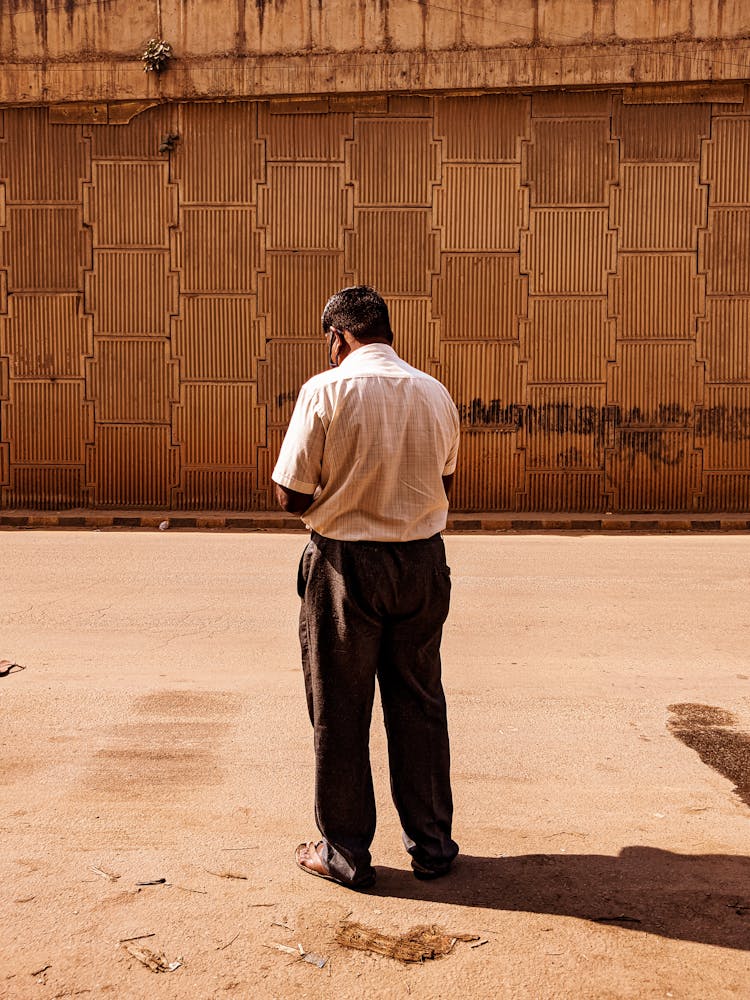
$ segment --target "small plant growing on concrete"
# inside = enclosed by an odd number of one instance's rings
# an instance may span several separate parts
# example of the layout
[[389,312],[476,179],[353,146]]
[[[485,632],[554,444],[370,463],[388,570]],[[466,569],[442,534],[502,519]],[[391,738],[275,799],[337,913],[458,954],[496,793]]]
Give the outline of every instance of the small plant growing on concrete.
[[144,63],[144,70],[147,72],[154,72],[159,73],[165,68],[168,61],[172,56],[172,51],[171,46],[168,42],[155,38],[149,40],[141,58]]

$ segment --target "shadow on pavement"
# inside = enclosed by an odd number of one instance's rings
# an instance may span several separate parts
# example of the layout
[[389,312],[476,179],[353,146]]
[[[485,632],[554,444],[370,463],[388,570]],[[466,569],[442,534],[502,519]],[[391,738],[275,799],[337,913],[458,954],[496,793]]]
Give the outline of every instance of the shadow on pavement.
[[555,854],[491,857],[460,855],[450,876],[431,882],[418,882],[410,872],[379,866],[377,883],[367,894],[502,910],[568,916],[677,939],[750,951],[750,857],[726,855],[683,855],[644,846],[625,847],[618,856]]

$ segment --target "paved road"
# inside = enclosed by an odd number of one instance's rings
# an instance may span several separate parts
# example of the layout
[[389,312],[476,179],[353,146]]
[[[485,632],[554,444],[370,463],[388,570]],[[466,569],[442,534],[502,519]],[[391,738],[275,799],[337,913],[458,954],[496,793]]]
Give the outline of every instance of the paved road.
[[[424,886],[410,876],[388,792],[384,739],[376,716],[373,756],[380,820],[373,852],[380,876],[374,893],[354,894],[298,873],[290,859],[295,843],[315,833],[311,818],[311,742],[296,648],[295,566],[305,539],[302,535],[7,531],[0,533],[0,657],[16,659],[28,669],[0,679],[0,810],[3,935],[0,950],[0,996],[24,999],[80,996],[128,998],[401,998],[723,998],[750,994],[750,766],[749,537],[450,536],[447,540],[455,597],[443,644],[453,742],[456,824],[463,859],[450,879]],[[342,918],[395,934],[424,923],[481,936],[479,947],[459,940],[448,957],[414,966],[340,946],[334,939]],[[136,944],[185,962],[178,970],[155,976],[117,942],[144,934]],[[323,970],[268,945],[297,943],[330,959]]]

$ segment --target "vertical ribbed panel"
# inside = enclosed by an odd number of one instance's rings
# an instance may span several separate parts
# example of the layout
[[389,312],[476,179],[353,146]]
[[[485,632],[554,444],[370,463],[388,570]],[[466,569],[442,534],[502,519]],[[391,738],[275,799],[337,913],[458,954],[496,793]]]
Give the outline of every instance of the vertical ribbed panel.
[[552,118],[609,117],[611,109],[612,95],[609,91],[598,92],[594,91],[571,92],[561,91],[540,91],[533,94],[531,100],[531,113],[534,118]]
[[254,202],[255,184],[263,178],[262,150],[256,139],[256,106],[251,103],[229,103],[181,104],[181,133],[172,158],[173,179],[178,182],[183,203],[224,204],[246,204]]
[[92,484],[93,503],[97,506],[125,507],[129,506],[166,507],[169,502],[171,488],[176,484],[176,460],[174,450],[171,446],[169,426],[132,426],[101,425],[96,428],[95,447],[90,449],[87,464],[89,480]]
[[520,188],[520,168],[514,165],[464,165],[446,164],[443,169],[443,185],[435,190],[435,224],[443,229],[443,250],[482,250],[511,251],[519,249],[519,228],[524,224],[524,193]]
[[750,298],[734,298],[730,299],[708,299],[705,320],[699,323],[698,356],[706,363],[706,382],[750,382]]
[[84,130],[90,135],[92,157],[110,159],[122,158],[143,159],[153,158],[166,159],[166,154],[158,150],[166,135],[178,133],[177,112],[179,104],[167,103],[138,113],[128,124],[114,126],[104,125],[90,125]]
[[0,266],[8,268],[8,284],[11,291],[75,291],[80,287],[81,269],[87,264],[89,243],[87,235],[81,230],[81,208],[77,206],[47,206],[21,207],[9,205],[7,209],[7,229],[0,232]]
[[10,442],[11,463],[44,464],[50,463],[84,464],[84,442],[87,436],[88,420],[83,397],[83,381],[11,381],[9,403],[3,405],[4,419],[3,437]]
[[180,405],[174,409],[174,441],[181,445],[181,460],[185,466],[253,466],[255,462],[255,451],[264,424],[262,413],[257,404],[254,384],[206,384],[192,383],[182,385]]
[[606,401],[606,386],[564,385],[529,386],[521,440],[526,450],[526,470],[599,470],[603,468],[607,437],[602,418]]
[[746,204],[750,202],[750,119],[718,119],[713,126],[711,140],[705,144],[701,179],[711,184],[710,200],[712,205],[733,204]]
[[524,96],[489,95],[484,97],[451,97],[435,99],[435,137],[443,140],[443,160],[472,161],[509,161],[518,159],[520,140],[528,136],[530,113],[530,101]]
[[439,333],[438,324],[432,321],[430,311],[430,300],[426,298],[391,298],[388,303],[392,330],[394,334],[394,347],[400,356],[408,363],[430,374],[438,358]]
[[694,505],[693,497],[698,491],[700,483],[700,458],[692,449],[692,432],[682,432],[660,429],[636,429],[626,428],[619,431],[616,437],[616,445],[607,462],[607,488],[614,492],[614,509],[623,512],[678,512],[691,510]]
[[709,135],[711,107],[706,104],[623,105],[618,103],[613,120],[613,136],[620,138],[620,158],[624,161],[643,161],[696,162],[700,159],[701,141]]
[[575,298],[545,298],[529,298],[528,309],[528,321],[522,321],[520,329],[521,356],[527,363],[527,378],[530,383],[602,382],[606,380],[607,363],[614,356],[614,333],[612,321],[607,318],[607,303],[605,297]]
[[515,418],[508,409],[523,399],[523,370],[518,361],[518,347],[511,343],[449,343],[442,343],[440,377],[450,392],[458,407],[462,425],[469,427],[498,426],[511,426]]
[[533,122],[531,143],[525,149],[526,168],[522,183],[530,185],[530,205],[606,204],[608,200],[608,184],[616,178],[617,158],[617,146],[609,140],[609,119],[589,119],[585,120],[537,120]]
[[342,252],[297,252],[283,253],[271,252],[266,255],[266,271],[258,277],[258,312],[268,316],[267,336],[272,338],[285,337],[297,338],[321,335],[321,315],[325,304],[332,293],[344,285],[344,257]]
[[255,289],[255,268],[259,255],[258,235],[254,230],[254,210],[250,208],[184,208],[181,213],[181,228],[173,233],[174,264],[182,270],[182,292],[249,292]]
[[620,254],[617,272],[610,282],[610,308],[617,318],[618,338],[692,338],[695,334],[697,317],[704,309],[704,280],[697,275],[695,254]]
[[703,235],[699,257],[699,269],[707,271],[706,288],[708,294],[750,294],[750,208],[719,208],[711,210],[710,227]]
[[285,432],[284,428],[267,427],[264,443],[260,446],[257,453],[258,463],[258,486],[260,505],[265,509],[279,509],[273,495],[271,479],[271,474],[278,457]]
[[605,492],[605,476],[599,472],[538,472],[528,471],[526,477],[527,492],[522,498],[522,510],[527,511],[566,512],[572,511],[593,513],[605,511],[609,502]]
[[267,185],[260,188],[258,194],[258,218],[260,226],[266,227],[266,249],[342,249],[342,231],[348,220],[348,200],[344,188],[343,165],[328,164],[274,163],[267,166]]
[[533,294],[605,294],[607,287],[607,273],[615,267],[615,250],[613,234],[608,231],[609,220],[605,209],[543,209],[531,210],[529,231],[523,235],[521,243],[521,272],[529,272],[529,292]]
[[169,344],[165,341],[153,339],[143,340],[97,338],[88,384],[88,396],[96,402],[96,421],[111,422],[159,422],[170,423],[170,403],[173,399],[173,378],[170,368]]
[[519,318],[526,313],[526,279],[520,276],[518,255],[463,254],[459,255],[443,254],[441,271],[434,281],[433,294],[435,314],[441,318],[441,336],[443,340],[459,339],[474,340],[518,340]]
[[83,506],[86,498],[83,486],[84,474],[84,465],[73,467],[32,467],[16,466],[13,471],[10,484],[10,494],[13,498],[12,503],[6,505],[23,509],[60,510]]
[[620,342],[617,346],[617,363],[610,368],[608,402],[619,405],[622,410],[632,414],[629,423],[649,425],[674,424],[684,426],[689,423],[694,406],[702,400],[703,371],[696,361],[694,343],[638,343]]
[[90,352],[90,320],[79,313],[80,294],[44,295],[15,294],[11,300],[7,316],[0,316],[0,354],[9,355],[12,378],[84,377],[83,357]]
[[168,229],[176,224],[177,207],[175,187],[168,185],[168,165],[164,163],[127,162],[96,162],[92,169],[92,185],[86,189],[85,206],[87,210],[84,221],[93,228],[93,239],[95,247],[169,247]]
[[697,240],[696,230],[705,224],[706,190],[698,184],[698,166],[679,164],[621,164],[619,185],[611,190],[611,224],[620,229],[619,246],[621,250],[689,250],[695,248]]
[[328,356],[325,338],[321,335],[317,340],[297,342],[287,340],[269,343],[266,352],[266,359],[258,364],[258,404],[265,405],[268,425],[286,425],[290,418],[301,385],[315,374],[325,370],[328,366]]
[[94,270],[86,275],[86,308],[93,316],[95,333],[109,333],[166,335],[169,331],[169,314],[178,311],[177,276],[169,271],[169,254],[165,251],[118,251],[94,251]]
[[199,469],[184,469],[180,491],[181,501],[180,506],[190,510],[248,510],[256,507],[255,494],[257,490],[257,473],[256,469],[224,470],[218,471]]
[[353,143],[347,144],[348,156],[347,160],[348,178],[354,183],[354,199],[356,205],[426,205],[431,202],[432,186],[439,178],[439,145],[431,141],[432,123],[427,120],[358,119],[356,123]]
[[265,142],[267,160],[316,160],[329,162],[344,159],[344,140],[351,137],[353,128],[353,116],[348,113],[306,114],[270,114],[267,103],[261,103],[258,107],[258,134]]
[[699,510],[703,512],[746,512],[750,510],[750,473],[743,474],[717,473],[705,472],[703,476],[703,491],[699,499]]
[[195,297],[183,297],[180,316],[174,322],[172,333],[172,347],[174,355],[180,359],[180,377],[185,380],[251,380],[254,376],[255,360],[262,355],[265,347],[260,326],[256,319],[252,299],[248,297]]
[[0,177],[6,178],[6,195],[9,202],[33,202],[37,201],[78,202],[80,197],[80,182],[87,174],[87,151],[80,126],[70,125],[49,126],[47,108],[5,109],[3,137],[0,141]]
[[703,468],[717,471],[726,470],[750,471],[750,386],[706,385],[704,404],[698,416],[696,434],[696,445],[703,450]]
[[516,448],[516,434],[491,431],[467,432],[462,435],[460,455],[451,496],[452,506],[457,509],[469,511],[473,510],[488,511],[515,510],[516,506],[516,494],[521,478],[520,456]]
[[373,285],[383,294],[401,294],[430,295],[431,272],[437,269],[437,236],[431,228],[431,213],[425,209],[393,209],[389,211],[360,209],[356,211],[354,230],[347,233],[345,263],[346,271],[353,273],[355,282]]

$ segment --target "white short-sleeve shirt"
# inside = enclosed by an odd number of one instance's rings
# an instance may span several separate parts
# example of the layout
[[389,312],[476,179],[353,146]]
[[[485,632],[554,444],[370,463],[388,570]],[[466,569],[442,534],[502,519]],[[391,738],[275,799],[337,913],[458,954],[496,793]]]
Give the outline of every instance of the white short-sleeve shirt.
[[439,381],[405,363],[388,344],[366,344],[351,352],[338,367],[316,375],[302,386],[271,479],[290,490],[317,495],[302,517],[308,527],[324,536],[342,540],[406,541],[429,537],[445,529],[448,505],[441,477],[455,471],[459,441],[458,412],[446,388]]

